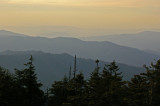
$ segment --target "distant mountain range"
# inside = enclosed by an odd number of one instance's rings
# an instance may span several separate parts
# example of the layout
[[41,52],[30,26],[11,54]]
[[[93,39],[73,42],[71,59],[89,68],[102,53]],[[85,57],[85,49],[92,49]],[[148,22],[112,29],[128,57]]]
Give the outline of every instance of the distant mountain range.
[[146,32],[142,32],[133,34],[127,34],[115,35],[111,35],[99,36],[91,37],[81,38],[82,40],[93,41],[109,41],[120,45],[136,48],[147,51],[148,52],[156,54],[160,56],[160,32],[148,31],[144,31]]
[[[71,65],[73,72],[74,57],[67,54],[54,54],[46,53],[39,51],[15,51],[6,51],[0,53],[0,66],[2,66],[9,69],[12,73],[14,70],[14,68],[23,69],[25,68],[23,64],[24,64],[29,61],[28,60],[31,54],[32,56],[33,54],[34,63],[33,61],[34,66],[35,64],[36,72],[38,75],[39,80],[44,84],[44,87],[49,86],[53,83],[53,81],[62,79],[66,73],[66,76],[68,76],[69,70]],[[88,78],[90,74],[95,68],[96,67],[95,60],[87,59],[77,58],[77,66],[78,72],[83,72],[86,78]],[[142,72],[144,72],[144,70],[143,68],[135,67],[123,64],[117,63],[120,68],[120,72],[123,72],[123,75],[125,80],[129,80],[133,75],[138,74]],[[102,70],[104,66],[104,64],[109,64],[106,62],[100,61],[99,66],[101,67],[100,69]]]
[[108,62],[115,60],[120,63],[122,63],[135,66],[141,66],[144,64],[148,64],[155,59],[159,59],[159,56],[134,48],[126,47],[127,46],[122,46],[106,41],[101,42],[95,41],[83,41],[79,39],[73,38],[65,38],[61,37],[55,38],[35,37],[27,36],[2,30],[1,32],[0,30],[0,52],[8,50],[19,51],[25,51],[29,50],[42,51],[50,53],[58,54],[65,53],[69,54],[73,56],[76,54],[77,56],[81,58],[92,59],[99,59],[105,61],[110,61]]
[[0,30],[0,35],[1,37],[12,36],[28,36],[26,35],[17,33],[5,30]]

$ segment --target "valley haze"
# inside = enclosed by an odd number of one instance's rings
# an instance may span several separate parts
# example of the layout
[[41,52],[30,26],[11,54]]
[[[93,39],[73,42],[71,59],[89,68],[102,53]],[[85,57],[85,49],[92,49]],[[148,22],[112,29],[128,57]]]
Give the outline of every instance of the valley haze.
[[76,38],[64,37],[51,38],[41,37],[37,37],[27,36],[2,30],[0,32],[0,51],[12,50],[15,51],[24,51],[33,50],[46,52],[56,54],[66,53],[71,55],[73,56],[76,54],[78,57],[88,59],[95,59],[93,60],[99,59],[105,61],[111,62],[111,61],[115,60],[120,63],[126,64],[134,66],[138,66],[142,67],[145,64],[150,64],[150,62],[154,60],[159,58],[159,56],[145,51],[130,47],[120,45],[107,41],[84,41]]
[[[14,68],[18,68],[20,69],[24,68],[23,64],[27,61],[30,55],[33,55],[36,68],[36,71],[38,75],[40,80],[46,85],[44,86],[49,86],[56,80],[60,80],[66,74],[68,74],[70,65],[73,69],[74,60],[74,56],[77,55],[78,59],[77,58],[78,71],[83,72],[86,77],[90,75],[90,74],[94,69],[96,65],[94,60],[99,59],[100,63],[101,71],[105,65],[114,60],[119,64],[120,70],[123,74],[125,80],[129,80],[133,75],[138,74],[144,71],[143,65],[145,64],[149,65],[155,59],[159,59],[160,56],[150,52],[130,47],[126,46],[118,45],[118,41],[122,43],[126,43],[130,41],[132,42],[137,39],[138,36],[141,35],[140,38],[144,40],[146,39],[149,40],[149,34],[155,35],[157,41],[158,41],[159,37],[159,32],[144,32],[136,34],[108,36],[97,37],[85,38],[77,39],[79,38],[63,37],[52,38],[42,37],[34,37],[26,35],[8,31],[4,30],[0,30],[0,65],[9,69],[13,72]],[[154,46],[155,39],[150,40]],[[123,38],[123,36],[127,37],[125,41]],[[130,37],[135,39],[131,41]],[[134,42],[139,42],[142,40],[138,40]],[[115,37],[120,37],[116,40]],[[141,43],[147,43],[146,41]],[[114,43],[112,43],[112,38],[113,40]]]

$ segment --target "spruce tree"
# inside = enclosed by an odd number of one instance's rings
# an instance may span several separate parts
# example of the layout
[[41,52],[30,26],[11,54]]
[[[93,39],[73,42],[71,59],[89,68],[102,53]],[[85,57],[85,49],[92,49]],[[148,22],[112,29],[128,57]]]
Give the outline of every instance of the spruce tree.
[[154,64],[155,63],[151,63],[151,64],[148,68],[146,65],[144,66],[146,70],[146,73],[141,74],[146,78],[148,84],[148,88],[149,98],[148,96],[149,105],[156,106],[160,105],[159,100],[160,102],[160,60],[159,60]]
[[149,95],[148,90],[148,84],[146,78],[145,78],[141,75],[136,75],[131,79],[132,80],[128,82],[128,88],[129,86],[128,93],[128,99],[127,97],[128,101],[128,104],[136,106],[149,106],[148,95],[149,97],[148,93]]
[[50,95],[51,95],[49,99],[49,105],[52,106],[63,106],[63,104],[67,103],[67,96],[69,95],[68,92],[68,88],[67,90],[68,86],[68,80],[66,76],[65,76],[62,81],[55,81],[53,85],[52,83],[52,87],[50,89]]
[[87,95],[88,105],[91,106],[99,106],[100,104],[101,98],[100,93],[101,89],[100,91],[101,87],[100,88],[101,78],[99,70],[101,68],[98,66],[99,62],[99,60],[97,60],[95,61],[97,66],[96,67],[94,71],[92,72],[88,81],[87,88],[86,87],[87,91]]
[[21,96],[24,97],[22,101],[22,105],[25,106],[39,106],[43,105],[43,91],[39,88],[43,85],[37,81],[37,76],[35,72],[35,66],[33,64],[33,58],[31,55],[28,63],[24,64],[26,67],[26,68],[21,70],[15,69],[16,70],[16,74],[17,82],[19,83],[19,87],[22,94]]
[[5,105],[9,105],[16,106],[17,98],[15,95],[16,94],[15,90],[15,86],[14,83],[15,83],[13,75],[10,73],[8,72],[10,71],[4,68],[0,67],[0,105],[5,106]]
[[113,106],[122,105],[126,104],[124,102],[124,97],[125,85],[125,81],[122,80],[122,76],[121,74],[123,73],[119,72],[117,71],[119,71],[119,67],[117,66],[115,61],[111,62],[110,64],[106,65],[105,66],[103,70],[101,84],[101,89],[103,101],[102,105],[106,105]]

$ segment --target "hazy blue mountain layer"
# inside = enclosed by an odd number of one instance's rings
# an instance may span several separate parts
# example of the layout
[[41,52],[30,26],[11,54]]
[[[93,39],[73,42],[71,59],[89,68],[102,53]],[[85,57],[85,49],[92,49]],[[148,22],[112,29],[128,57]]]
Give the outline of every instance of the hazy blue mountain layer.
[[122,63],[135,66],[141,66],[144,64],[148,64],[155,59],[159,59],[159,56],[149,53],[133,48],[122,46],[106,41],[101,42],[93,41],[84,41],[74,38],[65,38],[61,37],[57,38],[34,37],[27,36],[14,33],[5,31],[0,31],[1,35],[0,33],[0,51],[10,50],[17,51],[22,51],[31,50],[42,51],[57,54],[66,53],[71,55],[74,56],[75,54],[79,57],[89,59],[97,59],[97,58],[104,61],[110,61],[108,62],[115,60],[120,63]]
[[[14,68],[23,69],[24,67],[24,65],[23,64],[27,62],[31,54],[32,55],[33,55],[34,60],[34,64],[36,68],[36,72],[38,75],[40,81],[45,85],[44,87],[51,85],[54,82],[52,81],[58,80],[63,78],[65,74],[68,76],[69,70],[71,65],[73,72],[74,57],[71,56],[67,54],[55,54],[45,53],[38,51],[31,51],[21,52],[5,51],[7,52],[0,53],[0,66],[2,66],[11,70],[11,72],[14,72]],[[95,68],[96,67],[95,60],[87,59],[77,58],[77,68],[78,72],[83,72],[86,77],[86,79]],[[138,74],[142,72],[144,72],[144,70],[143,68],[135,67],[123,64],[118,64],[122,73],[123,71],[123,75],[125,80],[129,80],[133,75]],[[104,64],[109,64],[106,62],[100,61],[99,65],[100,65],[102,71]]]
[[132,34],[128,34],[114,35],[99,36],[91,37],[82,38],[83,40],[96,41],[94,40],[99,41],[109,41],[117,44],[126,46],[136,48],[147,51],[151,53],[154,53],[160,56],[160,32],[148,31],[146,31],[144,32]]

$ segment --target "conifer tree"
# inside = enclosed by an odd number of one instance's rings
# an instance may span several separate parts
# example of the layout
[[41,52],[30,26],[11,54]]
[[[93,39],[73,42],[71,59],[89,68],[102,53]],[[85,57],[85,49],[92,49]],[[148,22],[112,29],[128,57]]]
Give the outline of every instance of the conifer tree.
[[53,85],[52,83],[52,87],[50,89],[50,94],[51,94],[50,98],[49,102],[50,100],[49,104],[50,102],[50,106],[55,106],[53,105],[58,106],[63,106],[64,103],[67,103],[68,90],[67,89],[68,84],[68,80],[66,76],[65,76],[62,81],[55,81]]
[[10,71],[4,68],[0,67],[0,105],[5,106],[5,105],[9,105],[13,104],[11,105],[16,106],[17,99],[15,95],[16,94],[15,89],[14,82],[15,84],[14,79],[14,78],[12,74],[8,72]]
[[155,63],[151,63],[151,66],[147,67],[146,65],[144,66],[146,69],[146,73],[141,74],[146,78],[148,85],[149,100],[148,98],[149,103],[148,104],[153,106],[157,106],[160,105],[159,100],[160,102],[160,60],[159,60],[154,64]]
[[125,85],[125,81],[122,81],[122,77],[121,74],[123,73],[119,72],[118,73],[119,68],[116,64],[116,62],[114,61],[109,64],[107,66],[106,64],[103,70],[101,83],[100,87],[101,86],[102,97],[104,101],[103,101],[102,105],[108,105],[113,106],[122,105],[126,104],[124,102],[124,95]]
[[141,75],[136,75],[131,79],[132,80],[128,82],[128,88],[129,86],[128,92],[128,96],[127,100],[128,98],[128,102],[130,105],[139,106],[149,106],[148,95],[149,97],[148,92],[148,86],[146,78],[145,78]]
[[77,67],[77,59],[75,54],[74,64],[74,68],[73,77],[75,78],[76,77]]
[[43,85],[37,81],[37,75],[35,73],[35,66],[33,64],[33,57],[31,56],[29,60],[29,62],[28,62],[25,64],[23,64],[27,67],[26,68],[21,70],[15,69],[16,71],[17,82],[19,82],[19,87],[22,94],[21,96],[24,97],[22,101],[23,104],[21,105],[26,106],[39,106],[43,105],[43,91],[39,88]]
[[100,89],[101,77],[99,71],[100,67],[98,66],[99,60],[97,60],[95,61],[97,66],[96,66],[95,70],[91,73],[90,78],[87,85],[88,85],[87,88],[87,93],[88,105],[91,106],[89,105],[94,106],[99,106],[100,105],[101,97],[100,99],[101,95],[100,97],[100,92],[99,92],[101,88]]

